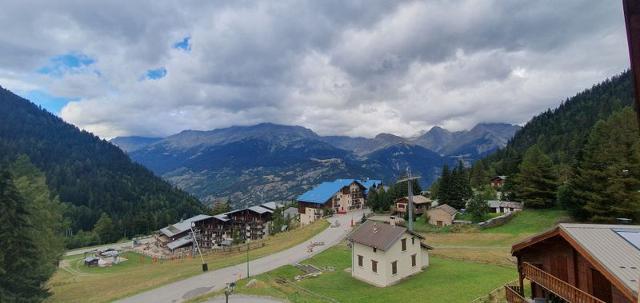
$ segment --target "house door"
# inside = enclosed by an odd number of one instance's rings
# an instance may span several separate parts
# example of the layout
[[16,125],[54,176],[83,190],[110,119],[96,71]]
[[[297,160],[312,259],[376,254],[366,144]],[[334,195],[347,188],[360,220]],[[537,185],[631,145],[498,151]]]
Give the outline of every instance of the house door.
[[596,297],[606,302],[611,302],[612,298],[611,283],[598,271],[594,269],[591,269],[592,282],[592,286],[593,290],[592,294]]
[[437,225],[438,227],[442,227],[443,225],[443,221],[437,221]]

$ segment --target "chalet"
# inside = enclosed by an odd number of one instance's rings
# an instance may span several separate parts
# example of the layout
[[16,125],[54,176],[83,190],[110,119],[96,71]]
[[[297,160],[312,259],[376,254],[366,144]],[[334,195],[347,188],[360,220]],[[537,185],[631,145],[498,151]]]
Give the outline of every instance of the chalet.
[[379,287],[385,287],[394,284],[407,277],[420,272],[429,265],[428,250],[433,248],[421,242],[424,238],[420,235],[410,231],[403,227],[372,221],[366,221],[351,233],[348,238],[352,249],[352,277]]
[[232,224],[233,233],[238,237],[244,240],[256,240],[261,239],[269,233],[270,222],[272,217],[273,211],[267,208],[259,206],[254,206],[247,208],[228,212],[224,214],[229,218]]
[[429,220],[429,224],[439,226],[437,227],[447,226],[452,224],[458,211],[454,208],[446,204],[444,204],[435,207],[428,210],[427,213]]
[[488,206],[491,212],[498,213],[509,213],[515,211],[519,211],[523,209],[523,204],[519,202],[504,201],[494,200],[490,200],[488,201],[487,202]]
[[191,230],[192,224],[196,224],[198,222],[212,218],[211,216],[201,214],[181,221],[175,224],[167,226],[167,227],[160,229],[159,234],[156,238],[161,245],[161,246],[167,248],[171,251],[173,251],[178,248],[192,245],[193,239],[192,240]]
[[[430,206],[432,202],[430,199],[422,195],[415,195],[413,197],[414,211],[414,215],[420,215],[424,213]],[[403,216],[407,212],[408,206],[408,197],[402,197],[395,200],[395,205],[393,211],[398,214]]]
[[640,226],[622,225],[572,224],[563,223],[551,230],[537,235],[512,246],[512,254],[516,257],[519,276],[518,285],[505,285],[507,302],[527,302],[523,293],[525,279],[531,284],[531,297],[537,302],[596,302],[633,303],[638,302],[638,289],[640,274]]
[[196,230],[199,231],[199,239],[198,239],[200,247],[204,249],[209,249],[222,246],[226,243],[229,243],[233,241],[232,224],[231,219],[224,214],[218,214],[206,220],[196,222]]
[[507,176],[496,176],[490,179],[490,185],[494,188],[501,188],[504,184],[507,178]]
[[297,198],[298,204],[298,211],[300,215],[300,222],[304,225],[313,222],[324,215],[328,209],[336,213],[345,213],[357,209],[363,208],[366,200],[366,195],[370,188],[377,188],[383,183],[379,180],[372,180],[338,179],[331,182],[324,182],[301,195]]

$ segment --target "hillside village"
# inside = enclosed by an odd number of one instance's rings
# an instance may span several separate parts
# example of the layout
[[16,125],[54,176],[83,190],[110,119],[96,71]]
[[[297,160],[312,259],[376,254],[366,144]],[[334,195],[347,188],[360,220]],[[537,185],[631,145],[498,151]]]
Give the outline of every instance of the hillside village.
[[0,303],[232,303],[400,303],[640,303],[640,0],[592,1],[306,1],[281,2],[71,1],[39,2],[7,0],[0,12],[0,146]]

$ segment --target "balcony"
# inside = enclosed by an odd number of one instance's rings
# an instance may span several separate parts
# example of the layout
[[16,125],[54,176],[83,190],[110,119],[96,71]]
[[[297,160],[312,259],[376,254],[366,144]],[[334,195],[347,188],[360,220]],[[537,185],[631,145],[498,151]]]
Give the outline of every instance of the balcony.
[[505,285],[505,297],[507,302],[512,303],[529,303],[530,301],[525,298],[524,297],[524,296],[520,294],[523,293],[521,288],[519,286],[509,285]]
[[[568,302],[583,303],[605,303],[605,302],[548,273],[543,270],[536,267],[527,262],[523,262],[521,270],[522,277],[527,279]],[[522,290],[514,286],[506,286],[505,289],[507,298],[507,302],[512,303],[529,302],[524,298]]]

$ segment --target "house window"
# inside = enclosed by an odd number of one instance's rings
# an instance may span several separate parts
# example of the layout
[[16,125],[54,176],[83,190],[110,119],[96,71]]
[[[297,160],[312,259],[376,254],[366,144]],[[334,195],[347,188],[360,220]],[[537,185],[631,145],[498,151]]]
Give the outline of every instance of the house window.
[[359,255],[358,256],[358,266],[362,267],[363,265],[363,256]]
[[377,248],[373,247],[373,252],[376,253],[377,252]]
[[405,239],[401,239],[401,241],[402,251],[406,251],[407,248],[406,243],[406,237]]
[[371,261],[372,265],[372,271],[375,273],[377,273],[377,266],[378,262],[374,260]]
[[411,261],[412,267],[415,267],[416,265],[416,254],[413,254],[411,257]]
[[415,243],[415,237],[410,238],[412,239],[412,245],[416,244]]
[[392,273],[393,275],[397,274],[397,261],[393,261],[391,264],[392,268]]

